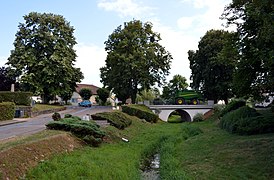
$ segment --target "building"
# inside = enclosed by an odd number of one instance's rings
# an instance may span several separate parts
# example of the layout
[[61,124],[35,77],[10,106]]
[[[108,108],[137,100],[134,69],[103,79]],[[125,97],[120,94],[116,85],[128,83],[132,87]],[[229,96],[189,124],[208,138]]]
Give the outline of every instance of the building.
[[79,91],[84,88],[90,89],[92,93],[92,95],[90,99],[90,102],[91,100],[92,104],[96,104],[96,103],[95,99],[97,95],[97,91],[99,88],[99,87],[89,84],[77,84],[76,91],[75,93],[74,91],[70,101],[72,104],[73,105],[78,105],[78,103],[82,101],[82,99],[80,95],[79,96]]

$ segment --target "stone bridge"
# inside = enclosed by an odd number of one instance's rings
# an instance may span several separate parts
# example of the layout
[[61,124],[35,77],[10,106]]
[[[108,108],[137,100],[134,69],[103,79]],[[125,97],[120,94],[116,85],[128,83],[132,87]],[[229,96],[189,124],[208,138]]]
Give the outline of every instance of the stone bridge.
[[193,117],[198,113],[200,113],[204,114],[212,109],[213,109],[213,105],[151,105],[147,106],[155,113],[158,114],[160,119],[167,122],[168,120],[169,115],[174,111],[177,111],[185,121],[189,121],[189,122],[193,121]]

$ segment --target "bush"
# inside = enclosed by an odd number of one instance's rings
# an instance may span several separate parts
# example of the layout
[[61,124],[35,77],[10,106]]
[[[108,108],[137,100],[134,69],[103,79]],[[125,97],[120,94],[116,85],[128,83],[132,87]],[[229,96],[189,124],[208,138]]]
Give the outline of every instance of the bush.
[[55,121],[57,121],[61,119],[61,115],[59,113],[55,112],[54,114],[53,112],[52,119]]
[[247,106],[245,106],[233,111],[232,111],[228,113],[221,118],[220,125],[221,127],[231,133],[237,133],[242,135],[257,134],[263,133],[272,132],[274,131],[274,118],[272,114],[267,114],[263,116],[254,109]]
[[202,113],[199,113],[195,114],[193,118],[193,122],[200,122],[204,120],[204,115]]
[[32,93],[28,92],[12,92],[0,91],[0,102],[13,102],[17,105],[23,105],[30,106],[31,102],[31,99]]
[[62,130],[71,132],[78,137],[83,139],[87,143],[97,147],[102,142],[102,138],[105,136],[105,132],[104,132],[98,128],[101,127],[95,123],[91,121],[83,121],[79,120],[74,116],[73,116],[69,118],[64,118],[58,121],[51,121],[45,126],[49,129]]
[[225,114],[229,112],[237,109],[241,107],[246,105],[246,102],[243,100],[234,100],[232,101],[225,106],[220,113],[220,117],[224,116]]
[[132,121],[130,116],[122,112],[118,111],[111,111],[113,112],[108,112],[98,113],[91,115],[93,120],[107,120],[110,124],[111,125],[119,129],[123,129],[131,125]]
[[66,114],[65,113],[64,118],[69,118],[73,116],[70,114]]
[[214,113],[220,113],[225,107],[225,105],[223,104],[214,104],[213,107]]
[[126,105],[122,106],[122,112],[126,113],[132,116],[135,116],[141,119],[144,119],[149,122],[153,122],[156,123],[159,118],[158,115],[154,114],[147,106],[143,105]]
[[12,120],[14,118],[15,112],[15,104],[12,102],[2,102],[4,103],[0,103],[0,121],[7,120]]

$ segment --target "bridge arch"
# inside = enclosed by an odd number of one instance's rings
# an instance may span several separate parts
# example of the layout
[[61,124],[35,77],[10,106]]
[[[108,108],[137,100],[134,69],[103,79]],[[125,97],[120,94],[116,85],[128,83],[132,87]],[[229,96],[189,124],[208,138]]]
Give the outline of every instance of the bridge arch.
[[188,121],[193,121],[193,116],[194,118],[195,114],[200,113],[204,114],[213,108],[213,105],[150,105],[149,107],[154,113],[158,114],[160,119],[167,122],[170,114],[174,111],[176,110],[182,117]]
[[190,114],[186,111],[182,109],[175,109],[175,110],[169,113],[168,117],[170,117],[171,114],[175,111],[180,115],[183,122],[191,122],[192,119],[191,118]]

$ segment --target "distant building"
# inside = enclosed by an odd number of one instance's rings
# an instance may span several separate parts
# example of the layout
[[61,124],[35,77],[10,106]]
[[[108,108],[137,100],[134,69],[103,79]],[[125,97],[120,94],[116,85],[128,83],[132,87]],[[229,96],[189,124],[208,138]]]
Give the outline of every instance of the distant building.
[[78,105],[78,103],[82,101],[82,99],[80,95],[79,96],[79,91],[84,88],[90,89],[92,93],[92,95],[90,99],[90,102],[91,100],[92,104],[96,104],[96,103],[95,99],[97,95],[97,91],[99,88],[99,87],[89,84],[77,84],[76,91],[75,93],[74,91],[70,101],[72,104],[73,105]]

